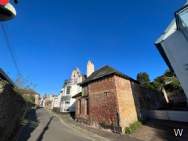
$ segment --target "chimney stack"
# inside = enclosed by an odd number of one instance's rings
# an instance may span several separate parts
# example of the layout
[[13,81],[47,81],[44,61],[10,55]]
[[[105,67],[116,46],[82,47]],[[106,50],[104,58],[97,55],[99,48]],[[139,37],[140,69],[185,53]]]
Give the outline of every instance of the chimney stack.
[[94,63],[93,65],[92,61],[89,60],[87,64],[87,77],[88,77],[95,71],[94,67]]

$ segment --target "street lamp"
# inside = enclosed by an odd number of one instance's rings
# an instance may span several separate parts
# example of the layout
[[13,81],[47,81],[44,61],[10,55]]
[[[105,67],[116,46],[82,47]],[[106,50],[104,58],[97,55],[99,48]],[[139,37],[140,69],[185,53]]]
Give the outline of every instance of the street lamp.
[[[6,21],[12,19],[16,16],[16,11],[13,5],[9,3],[9,0],[0,0],[0,21]],[[19,1],[16,0],[13,2],[17,3]]]

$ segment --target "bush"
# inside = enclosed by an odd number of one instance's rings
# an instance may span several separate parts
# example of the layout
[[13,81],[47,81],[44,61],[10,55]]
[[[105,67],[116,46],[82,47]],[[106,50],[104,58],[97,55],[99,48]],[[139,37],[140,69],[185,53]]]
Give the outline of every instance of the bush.
[[131,134],[135,132],[136,130],[137,129],[143,124],[139,121],[137,121],[131,124],[130,125],[130,126],[125,128],[124,133],[129,134]]

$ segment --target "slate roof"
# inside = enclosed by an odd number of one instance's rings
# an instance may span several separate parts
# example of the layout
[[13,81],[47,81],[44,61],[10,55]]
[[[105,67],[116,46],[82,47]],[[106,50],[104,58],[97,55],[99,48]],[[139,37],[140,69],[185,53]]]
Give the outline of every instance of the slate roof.
[[92,82],[103,78],[111,75],[117,75],[124,78],[132,81],[137,83],[139,82],[130,77],[120,72],[109,66],[105,66],[96,71],[91,74],[86,80],[79,84],[81,85],[81,86]]

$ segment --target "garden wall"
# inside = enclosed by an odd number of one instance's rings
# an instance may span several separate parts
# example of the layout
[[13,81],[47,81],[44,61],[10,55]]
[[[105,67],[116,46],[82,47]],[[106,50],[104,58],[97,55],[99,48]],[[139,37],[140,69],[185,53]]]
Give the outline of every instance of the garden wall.
[[18,94],[14,91],[12,86],[5,81],[2,81],[1,79],[0,84],[0,141],[11,141],[11,137],[15,135],[16,135],[17,130],[16,130],[19,125],[21,119],[24,113],[26,105],[24,100],[21,95]]

